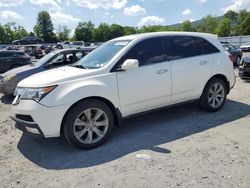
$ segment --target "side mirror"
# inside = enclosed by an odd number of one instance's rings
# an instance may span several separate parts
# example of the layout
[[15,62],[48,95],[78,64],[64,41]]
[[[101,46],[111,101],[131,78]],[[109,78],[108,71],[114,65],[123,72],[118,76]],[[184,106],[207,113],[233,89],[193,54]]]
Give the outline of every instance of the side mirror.
[[135,69],[139,67],[139,61],[136,59],[128,59],[125,61],[124,62],[121,67],[121,69],[126,71],[127,70]]

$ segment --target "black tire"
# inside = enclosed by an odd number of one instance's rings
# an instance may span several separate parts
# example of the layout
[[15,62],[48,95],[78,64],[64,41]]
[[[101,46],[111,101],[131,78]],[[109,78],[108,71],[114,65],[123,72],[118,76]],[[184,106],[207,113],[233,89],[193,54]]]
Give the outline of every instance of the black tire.
[[[225,102],[227,94],[227,88],[225,83],[222,79],[218,78],[213,78],[207,83],[205,87],[199,102],[200,108],[203,110],[211,112],[216,112],[220,110],[223,106]],[[211,104],[209,103],[213,102],[209,100],[209,99],[213,98],[213,94],[212,97],[210,92],[215,85],[215,84],[219,84],[221,86],[221,90],[223,87],[223,93],[219,93],[221,94],[219,95],[224,97],[219,100],[221,100],[219,104],[217,101],[217,105],[219,105],[215,107]],[[214,97],[216,97],[215,95]],[[215,102],[214,104],[216,104]]]
[[62,45],[58,45],[57,48],[59,49],[63,49]]
[[[103,144],[109,137],[114,126],[114,117],[112,112],[108,106],[104,103],[100,101],[91,99],[92,100],[84,100],[78,103],[69,110],[66,115],[63,124],[63,132],[65,137],[69,143],[81,149],[92,149],[97,147]],[[106,130],[105,133],[101,139],[94,143],[83,143],[83,141],[80,141],[84,136],[87,141],[89,134],[90,125],[86,129],[86,124],[83,126],[81,125],[82,129],[78,130],[79,132],[87,129],[88,131],[80,138],[77,138],[75,134],[78,134],[74,131],[80,126],[77,127],[74,125],[76,120],[81,116],[85,115],[84,112],[89,109],[92,109],[92,113],[94,109],[99,109],[105,113],[105,117],[106,117],[108,121],[108,125],[107,128],[104,127]],[[93,128],[91,131],[91,138],[92,140],[94,136],[98,137],[96,133]],[[87,123],[87,119],[86,121],[85,123]],[[96,127],[94,128],[97,128],[97,124]]]

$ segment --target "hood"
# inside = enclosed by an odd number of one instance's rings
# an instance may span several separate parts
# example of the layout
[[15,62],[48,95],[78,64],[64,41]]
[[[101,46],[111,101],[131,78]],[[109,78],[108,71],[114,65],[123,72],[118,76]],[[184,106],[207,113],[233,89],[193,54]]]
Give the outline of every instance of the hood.
[[250,46],[250,44],[247,44],[240,46],[240,48],[249,48]]
[[82,69],[74,67],[68,66],[66,67],[64,67],[53,69],[39,73],[38,73],[27,78],[19,82],[18,86],[23,87],[41,87],[55,85],[76,79],[86,77],[96,73],[97,70],[93,69]]
[[245,57],[241,59],[243,60],[241,61],[244,61],[246,63],[250,63],[250,57]]
[[8,71],[1,75],[3,76],[7,76],[17,74],[22,73],[26,71],[32,70],[36,68],[37,68],[37,67],[31,64],[27,65],[15,68]]

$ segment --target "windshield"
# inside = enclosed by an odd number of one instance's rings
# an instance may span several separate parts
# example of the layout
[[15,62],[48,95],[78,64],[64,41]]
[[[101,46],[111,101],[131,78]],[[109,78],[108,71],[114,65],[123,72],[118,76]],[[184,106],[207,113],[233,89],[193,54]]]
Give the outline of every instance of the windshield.
[[128,45],[130,41],[128,40],[121,40],[117,41],[111,41],[107,42],[87,55],[82,59],[78,61],[75,65],[77,67],[82,66],[80,67],[84,67],[88,69],[95,69],[100,68],[106,65],[117,53],[127,45]]
[[50,52],[50,53],[46,55],[40,59],[36,62],[34,64],[35,66],[39,66],[44,64],[56,54],[56,52]]

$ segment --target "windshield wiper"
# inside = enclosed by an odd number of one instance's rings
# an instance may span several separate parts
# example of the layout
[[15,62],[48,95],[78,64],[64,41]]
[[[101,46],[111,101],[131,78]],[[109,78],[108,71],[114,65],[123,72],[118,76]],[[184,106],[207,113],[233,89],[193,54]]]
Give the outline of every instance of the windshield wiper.
[[76,64],[78,65],[70,65],[77,68],[85,69],[89,69],[88,68],[82,65]]

